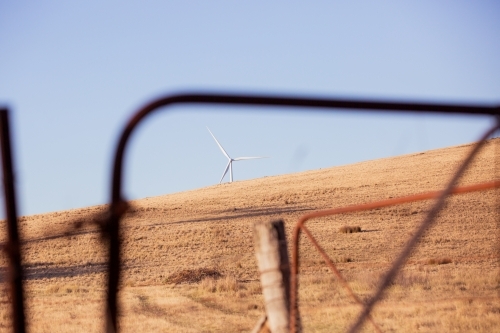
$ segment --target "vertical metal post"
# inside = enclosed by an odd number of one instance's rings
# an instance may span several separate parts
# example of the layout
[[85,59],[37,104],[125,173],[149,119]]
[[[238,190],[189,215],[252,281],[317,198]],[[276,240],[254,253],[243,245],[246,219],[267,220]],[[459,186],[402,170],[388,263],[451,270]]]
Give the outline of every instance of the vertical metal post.
[[118,312],[118,303],[117,296],[120,277],[120,248],[119,223],[120,216],[116,213],[116,206],[112,206],[110,218],[109,217],[107,228],[109,240],[109,251],[108,274],[108,287],[107,304],[106,333],[114,333],[118,332],[117,322]]
[[0,109],[0,135],[4,188],[5,210],[8,229],[8,240],[6,250],[9,260],[9,278],[12,300],[11,304],[12,306],[13,331],[16,333],[22,333],[26,332],[25,322],[24,301],[24,295],[22,282],[23,277],[18,226],[17,221],[16,199],[15,197],[13,167],[12,154],[10,138],[8,112],[6,109]]

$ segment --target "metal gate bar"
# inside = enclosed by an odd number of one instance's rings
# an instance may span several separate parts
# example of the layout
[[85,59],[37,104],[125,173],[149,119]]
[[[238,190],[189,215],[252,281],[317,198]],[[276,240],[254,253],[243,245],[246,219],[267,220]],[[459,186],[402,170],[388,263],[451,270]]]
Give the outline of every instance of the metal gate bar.
[[301,98],[281,96],[247,95],[215,94],[179,94],[156,99],[144,106],[135,113],[127,123],[121,133],[115,151],[112,175],[110,213],[107,230],[109,234],[108,293],[107,299],[108,311],[106,328],[110,332],[117,332],[117,313],[118,309],[117,298],[118,287],[120,279],[120,251],[119,226],[120,220],[126,209],[125,201],[122,196],[123,161],[126,148],[130,138],[137,125],[149,115],[163,107],[179,104],[239,105],[298,107],[305,107],[324,110],[331,112],[337,109],[346,109],[370,111],[379,111],[454,114],[487,115],[500,115],[500,105],[471,105],[424,103],[408,103],[385,101],[346,99],[335,99]]
[[[296,312],[298,308],[298,291],[299,245],[300,236],[303,231],[348,292],[351,297],[359,304],[363,305],[363,310],[355,323],[349,332],[355,332],[360,329],[365,319],[369,319],[377,331],[379,330],[371,318],[370,313],[374,305],[380,298],[406,260],[411,251],[425,231],[431,226],[437,214],[442,207],[447,196],[488,190],[500,187],[500,180],[460,187],[454,187],[457,181],[477,154],[485,144],[487,138],[500,128],[499,124],[495,124],[495,126],[487,131],[477,143],[460,166],[444,191],[435,191],[380,201],[312,212],[300,217],[293,231],[290,287],[290,322],[291,332],[295,332]],[[305,223],[314,218],[364,211],[430,199],[437,199],[437,201],[415,233],[410,239],[381,282],[373,297],[365,304],[361,303],[326,253],[306,227]]]
[[12,147],[10,138],[9,115],[7,109],[0,109],[0,140],[1,147],[5,210],[8,233],[8,238],[7,242],[4,246],[4,250],[9,258],[8,282],[10,285],[12,317],[13,329],[15,333],[24,333],[26,329],[25,321],[24,296],[22,281],[23,277],[19,233],[17,221],[17,211],[14,180],[12,152]]

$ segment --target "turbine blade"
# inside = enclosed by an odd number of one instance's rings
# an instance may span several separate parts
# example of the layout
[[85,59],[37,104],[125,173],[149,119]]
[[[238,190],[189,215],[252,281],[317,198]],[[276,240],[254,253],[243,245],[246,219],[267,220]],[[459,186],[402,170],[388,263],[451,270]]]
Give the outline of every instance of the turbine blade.
[[207,129],[210,133],[223,153],[228,159],[231,159],[220,143],[218,141],[213,134],[209,129],[207,126]]
[[236,161],[241,160],[246,160],[255,159],[270,158],[266,156],[267,157],[239,157],[232,160]]
[[230,160],[226,167],[224,172],[220,180],[219,184],[221,184],[222,181],[225,175],[226,175],[229,168],[231,164],[231,162]]
[[230,165],[229,170],[230,168],[230,183],[234,182],[233,181],[233,172],[232,163],[232,159],[229,163]]

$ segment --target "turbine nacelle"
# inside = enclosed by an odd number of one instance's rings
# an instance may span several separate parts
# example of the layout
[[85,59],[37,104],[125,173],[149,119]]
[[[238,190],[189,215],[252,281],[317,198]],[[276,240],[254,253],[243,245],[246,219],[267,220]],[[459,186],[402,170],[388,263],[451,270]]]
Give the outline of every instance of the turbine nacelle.
[[228,163],[224,171],[219,183],[220,185],[228,170],[230,171],[230,183],[233,182],[233,178],[232,163],[236,161],[245,160],[258,159],[267,158],[269,157],[245,157],[231,158],[219,142],[215,137],[208,127],[207,128],[207,129],[213,138],[216,142],[222,152],[226,157],[228,159]]

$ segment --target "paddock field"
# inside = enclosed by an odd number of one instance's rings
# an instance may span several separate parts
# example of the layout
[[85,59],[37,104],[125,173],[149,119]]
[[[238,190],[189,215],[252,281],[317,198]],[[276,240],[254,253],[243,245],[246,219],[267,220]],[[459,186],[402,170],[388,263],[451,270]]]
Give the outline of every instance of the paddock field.
[[[463,145],[448,148],[324,169],[217,185],[190,191],[132,201],[130,210],[123,223],[123,277],[119,295],[122,307],[119,318],[121,332],[249,332],[264,311],[253,247],[252,225],[256,222],[283,219],[290,239],[292,228],[300,216],[313,210],[337,207],[442,189],[471,146]],[[373,317],[384,332],[418,331],[423,332],[492,332],[500,329],[499,266],[499,221],[497,208],[500,201],[500,193],[492,190],[452,197],[432,228],[427,233],[382,301],[376,306]],[[105,244],[95,226],[88,224],[69,237],[58,237],[78,219],[90,221],[105,210],[105,205],[21,217],[29,328],[30,332],[101,332],[104,326],[105,266],[106,259]],[[331,256],[356,293],[364,300],[373,292],[380,276],[389,266],[430,207],[431,200],[365,212],[311,220],[308,227]],[[301,242],[300,308],[305,332],[342,332],[361,310],[339,285],[310,244],[305,240]],[[495,179],[495,149],[500,154],[500,139],[492,139],[459,184],[466,185]],[[4,282],[0,299],[0,332],[9,332],[8,296]],[[342,226],[360,226],[362,232],[348,234],[339,232]],[[363,330],[374,331],[368,322]],[[6,259],[1,257],[1,266],[6,267]]]

